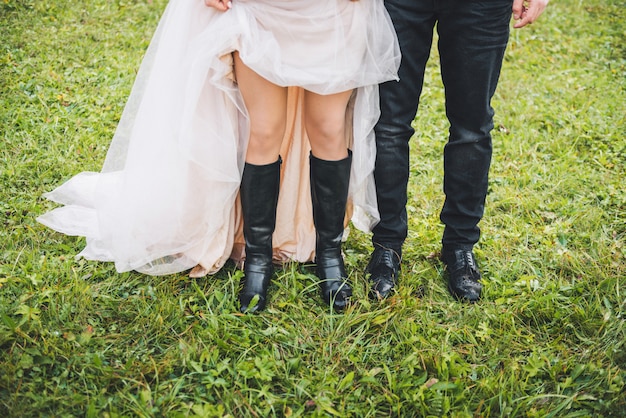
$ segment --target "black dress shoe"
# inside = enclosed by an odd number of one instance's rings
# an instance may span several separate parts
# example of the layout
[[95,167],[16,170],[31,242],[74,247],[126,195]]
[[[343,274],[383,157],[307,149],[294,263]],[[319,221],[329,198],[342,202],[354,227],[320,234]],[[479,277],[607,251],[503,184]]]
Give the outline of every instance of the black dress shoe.
[[477,301],[481,297],[482,284],[480,283],[481,275],[479,270],[473,253],[471,249],[457,249],[453,250],[442,250],[441,259],[445,266],[448,282],[448,288],[452,295],[458,299],[473,302]]
[[380,246],[376,246],[366,269],[366,272],[370,274],[369,278],[371,285],[369,295],[371,300],[381,300],[388,297],[394,290],[397,281],[400,268],[401,257],[400,252],[390,248]]

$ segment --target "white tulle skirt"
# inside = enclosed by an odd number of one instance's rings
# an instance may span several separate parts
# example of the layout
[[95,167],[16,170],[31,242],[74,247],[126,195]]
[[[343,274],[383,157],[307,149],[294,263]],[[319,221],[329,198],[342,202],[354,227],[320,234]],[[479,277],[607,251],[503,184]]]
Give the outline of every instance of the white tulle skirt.
[[230,257],[239,262],[245,257],[238,193],[248,138],[248,116],[233,74],[232,52],[238,50],[243,61],[260,75],[278,85],[289,87],[288,124],[281,151],[283,160],[274,245],[275,261],[310,261],[314,258],[315,238],[310,199],[308,155],[310,150],[302,119],[303,88],[323,95],[355,89],[346,117],[351,128],[345,144],[353,150],[348,216],[357,228],[367,231],[378,221],[373,175],[375,148],[373,128],[379,114],[377,83],[397,78],[400,55],[395,34],[382,0],[234,0],[232,9],[224,13],[205,6],[203,0],[172,0],[168,5],[144,59],[100,173],[82,172],[44,196],[63,205],[37,218],[42,224],[68,235],[86,236],[86,248],[78,255],[91,260],[113,261],[119,272],[134,270],[153,275],[169,274],[190,269],[195,277],[218,271]]

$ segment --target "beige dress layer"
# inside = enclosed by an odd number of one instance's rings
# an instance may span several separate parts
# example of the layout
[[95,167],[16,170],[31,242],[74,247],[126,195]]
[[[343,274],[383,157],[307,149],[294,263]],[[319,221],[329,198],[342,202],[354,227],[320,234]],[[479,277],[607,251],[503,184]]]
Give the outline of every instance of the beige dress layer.
[[351,127],[346,142],[353,152],[348,218],[357,227],[368,232],[378,219],[373,181],[375,150],[373,128],[379,114],[377,83],[395,79],[400,56],[392,25],[381,1],[375,0],[235,0],[231,10],[222,13],[206,7],[203,0],[172,0],[167,7],[145,57],[100,173],[82,172],[45,196],[63,205],[37,218],[40,222],[64,234],[86,236],[86,248],[78,255],[92,260],[113,261],[119,272],[134,270],[153,275],[169,274],[195,268],[192,274],[198,276],[218,271],[229,257],[241,262],[244,255],[238,192],[248,137],[248,116],[232,72],[232,52],[237,50],[246,65],[276,84],[289,87],[288,124],[281,151],[283,160],[276,229],[273,239],[275,261],[311,261],[314,256],[315,238],[310,201],[308,155],[310,149],[302,121],[303,88],[323,95],[355,89],[346,117]]

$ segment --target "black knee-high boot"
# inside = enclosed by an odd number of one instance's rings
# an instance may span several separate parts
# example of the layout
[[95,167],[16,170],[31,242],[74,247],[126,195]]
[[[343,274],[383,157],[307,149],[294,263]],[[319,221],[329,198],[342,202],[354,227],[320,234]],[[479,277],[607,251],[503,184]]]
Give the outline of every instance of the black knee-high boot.
[[[253,312],[263,310],[266,304],[267,296],[267,290],[274,272],[272,260],[272,236],[275,228],[276,218],[276,210],[279,190],[281,158],[274,163],[262,165],[245,164],[240,187],[240,195],[243,217],[243,228],[246,256],[244,264],[244,274],[239,295],[240,307],[241,312]],[[256,305],[248,309],[253,298],[258,295],[258,301]]]
[[351,150],[348,157],[338,161],[328,161],[319,159],[310,154],[310,161],[311,192],[314,222],[316,229],[316,273],[320,281],[321,292],[324,301],[336,310],[341,310],[346,307],[352,294],[352,290],[346,281],[347,278],[341,248],[352,158]]

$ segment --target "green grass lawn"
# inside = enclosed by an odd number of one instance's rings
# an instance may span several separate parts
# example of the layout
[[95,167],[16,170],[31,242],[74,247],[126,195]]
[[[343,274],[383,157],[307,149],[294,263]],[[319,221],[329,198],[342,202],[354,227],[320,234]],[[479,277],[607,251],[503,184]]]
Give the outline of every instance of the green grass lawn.
[[142,57],[166,2],[162,0],[69,1],[0,0],[0,415],[20,417],[199,416],[203,417],[328,416],[356,417],[469,416],[553,417],[626,416],[626,4],[621,0],[554,0],[536,24],[513,32],[495,100],[494,158],[482,240],[476,251],[485,279],[484,300],[472,305],[458,303],[448,294],[437,254],[442,228],[437,218],[442,202],[442,150],[448,133],[435,50],[430,63],[413,141],[409,206],[410,226],[398,295],[380,304],[368,302],[363,272],[371,249],[369,236],[353,229],[344,250],[357,301],[345,314],[335,315],[322,305],[310,266],[286,265],[276,276],[267,312],[247,317],[237,314],[236,290],[241,273],[229,264],[215,276],[194,280],[183,274],[161,277],[116,272],[112,264],[74,260],[85,241],[48,230],[34,219],[54,206],[41,195],[83,170],[99,171]]

